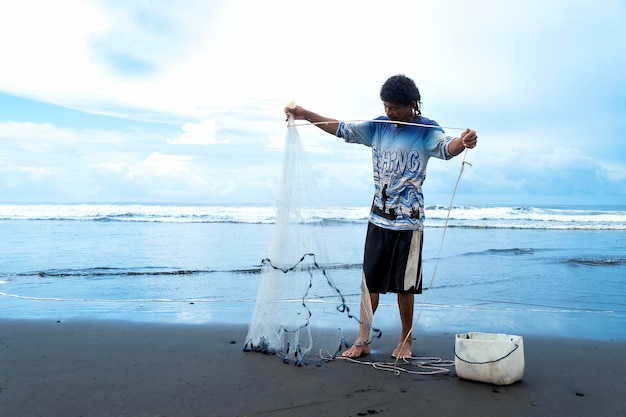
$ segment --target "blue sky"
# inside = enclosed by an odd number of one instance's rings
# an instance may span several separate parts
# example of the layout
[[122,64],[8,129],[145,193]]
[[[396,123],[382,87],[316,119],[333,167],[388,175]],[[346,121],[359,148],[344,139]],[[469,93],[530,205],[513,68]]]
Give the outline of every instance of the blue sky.
[[[232,203],[271,204],[281,179],[282,149],[286,128],[281,108],[291,100],[319,113],[346,120],[374,118],[384,112],[377,93],[387,76],[402,72],[415,80],[423,94],[423,114],[448,128],[475,128],[479,134],[479,147],[469,152],[455,204],[624,204],[626,200],[626,16],[625,0],[573,1],[478,1],[450,0],[375,2],[322,0],[314,3],[287,1],[24,1],[0,4],[0,202],[119,202],[228,204]],[[372,194],[370,152],[366,147],[346,144],[309,126],[298,128],[321,188],[327,190],[330,203],[368,205]],[[448,204],[462,160],[430,161],[425,190],[427,203]]]

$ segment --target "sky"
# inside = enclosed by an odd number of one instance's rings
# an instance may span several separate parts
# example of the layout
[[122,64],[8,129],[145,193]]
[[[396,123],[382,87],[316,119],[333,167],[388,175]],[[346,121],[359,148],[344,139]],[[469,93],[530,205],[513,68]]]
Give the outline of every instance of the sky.
[[[0,2],[0,203],[93,203],[272,204],[282,177],[283,148],[287,130],[283,109],[290,100],[320,114],[344,120],[370,119],[384,114],[378,89],[389,76],[401,73],[413,78],[422,92],[422,115],[435,120],[453,137],[468,127],[478,131],[478,147],[450,161],[430,160],[424,191],[427,204],[484,204],[626,204],[626,0],[526,0],[522,1],[476,0],[315,1],[124,1],[23,0]],[[299,126],[297,130],[306,148],[308,161],[329,204],[369,205],[373,191],[370,148],[346,143],[311,126]]]

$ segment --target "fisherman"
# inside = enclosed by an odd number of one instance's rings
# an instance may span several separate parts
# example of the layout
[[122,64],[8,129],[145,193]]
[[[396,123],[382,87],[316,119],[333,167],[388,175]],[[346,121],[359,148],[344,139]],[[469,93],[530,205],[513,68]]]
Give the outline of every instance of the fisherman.
[[[411,348],[414,307],[414,294],[422,294],[422,251],[424,219],[424,202],[422,190],[428,159],[432,157],[447,160],[462,153],[465,148],[474,148],[478,142],[475,130],[467,129],[457,138],[447,136],[437,123],[421,115],[421,95],[414,81],[401,73],[388,78],[381,87],[380,95],[386,115],[372,121],[349,123],[322,116],[299,106],[285,108],[286,119],[305,120],[349,143],[358,143],[372,148],[373,172],[375,191],[368,224],[363,261],[363,277],[367,286],[373,314],[378,307],[380,294],[396,292],[401,324],[401,336],[397,347],[391,355],[395,358],[412,358]],[[354,358],[370,353],[370,330],[372,317],[368,317],[362,305],[359,335],[353,346],[341,354],[346,357]]]

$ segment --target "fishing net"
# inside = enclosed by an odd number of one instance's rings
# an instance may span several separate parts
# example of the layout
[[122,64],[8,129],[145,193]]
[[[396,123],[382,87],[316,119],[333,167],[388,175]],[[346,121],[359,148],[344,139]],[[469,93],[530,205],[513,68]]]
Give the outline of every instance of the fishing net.
[[[276,355],[284,361],[299,365],[313,361],[321,362],[326,355],[334,356],[347,345],[346,340],[353,340],[352,336],[346,338],[346,330],[356,333],[360,325],[370,328],[372,323],[372,311],[367,290],[364,286],[361,269],[362,252],[356,253],[354,242],[345,242],[346,237],[341,232],[341,228],[320,214],[324,208],[323,194],[316,183],[297,129],[291,120],[287,128],[284,152],[282,183],[276,201],[276,220],[273,237],[266,257],[263,261],[259,286],[255,307],[243,351],[257,351]],[[375,328],[373,334],[381,336]]]

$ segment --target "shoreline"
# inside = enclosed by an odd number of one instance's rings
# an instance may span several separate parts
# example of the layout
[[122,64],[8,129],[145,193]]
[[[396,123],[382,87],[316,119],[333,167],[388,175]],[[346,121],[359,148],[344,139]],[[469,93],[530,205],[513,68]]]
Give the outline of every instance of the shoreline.
[[[49,320],[0,319],[0,416],[134,416],[247,416],[251,415],[292,416],[358,416],[374,414],[393,416],[410,412],[428,416],[482,415],[486,416],[549,415],[560,416],[619,415],[626,407],[626,383],[622,377],[626,366],[626,340],[594,340],[524,335],[525,370],[523,380],[503,387],[458,378],[453,366],[446,375],[395,374],[339,359],[318,366],[311,364],[299,367],[283,363],[275,356],[242,351],[247,325],[219,324],[170,324],[93,320],[69,320],[62,322]],[[415,332],[414,355],[453,359],[454,334]],[[392,336],[379,340],[373,353],[361,359],[365,361],[387,361],[396,341]]]

